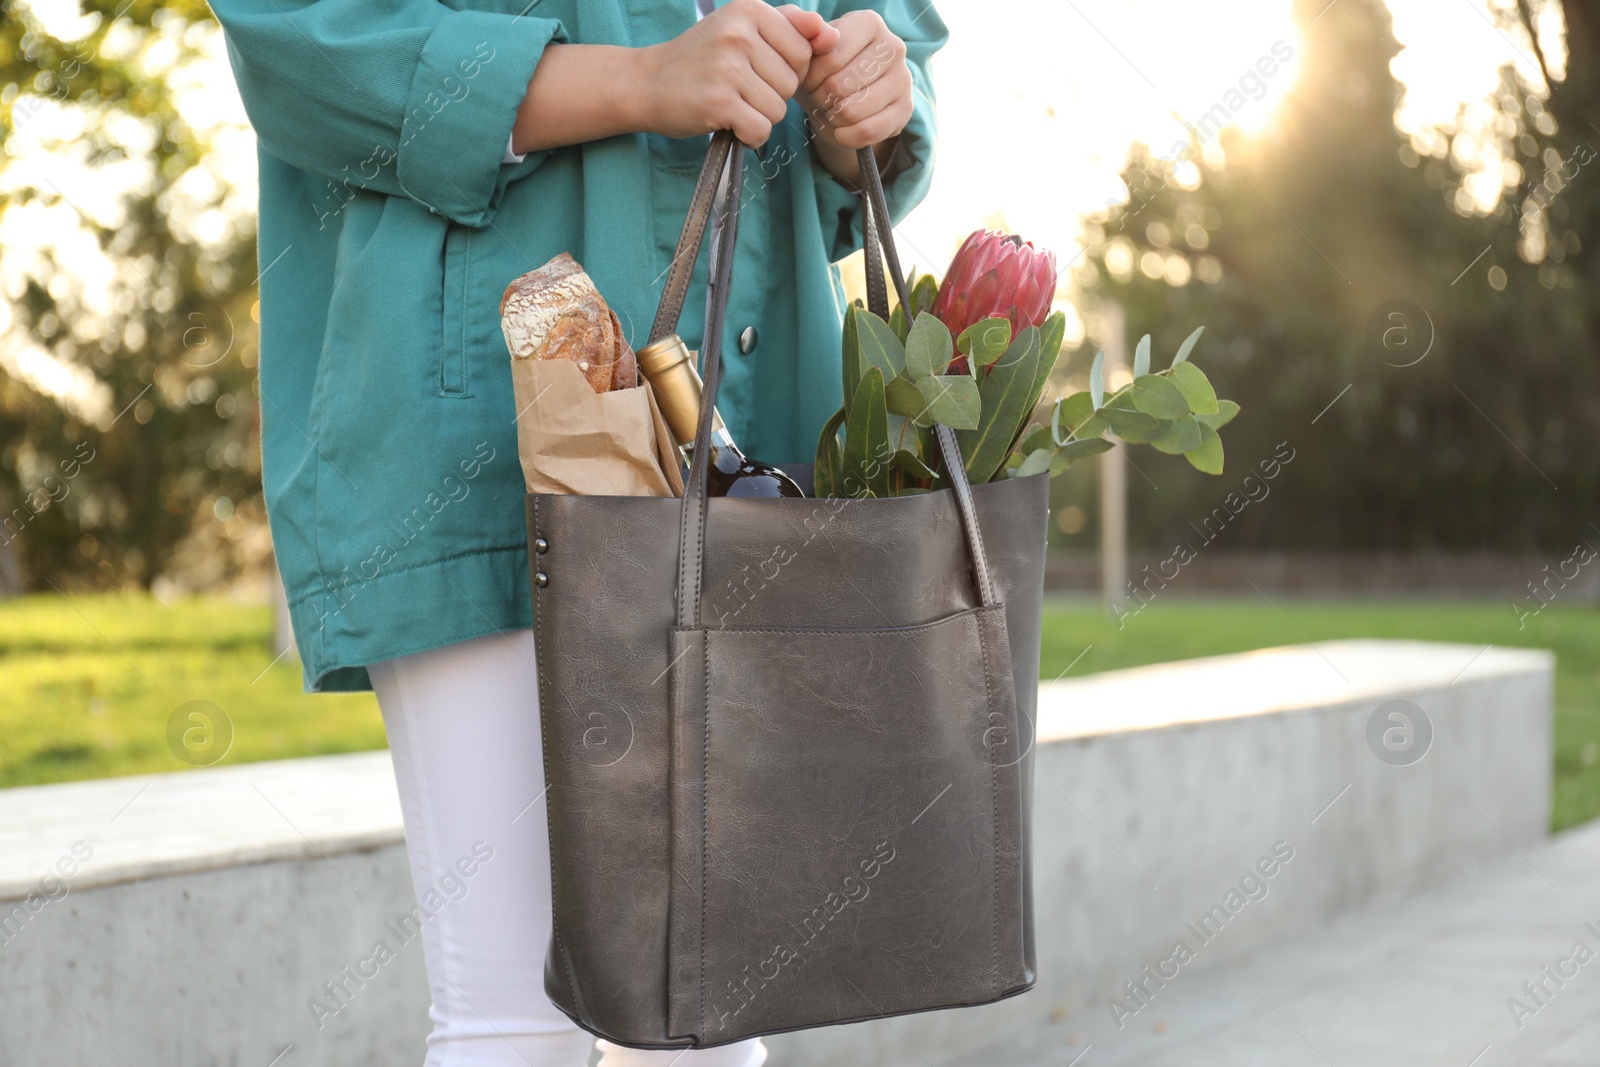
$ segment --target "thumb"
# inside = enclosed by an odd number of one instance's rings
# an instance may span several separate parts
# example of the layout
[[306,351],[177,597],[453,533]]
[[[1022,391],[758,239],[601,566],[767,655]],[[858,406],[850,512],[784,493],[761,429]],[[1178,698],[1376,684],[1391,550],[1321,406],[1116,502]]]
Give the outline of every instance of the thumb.
[[832,50],[837,45],[839,38],[839,30],[823,19],[819,13],[806,10],[794,4],[786,4],[775,8],[789,20],[794,28],[811,42],[814,54],[822,54]]

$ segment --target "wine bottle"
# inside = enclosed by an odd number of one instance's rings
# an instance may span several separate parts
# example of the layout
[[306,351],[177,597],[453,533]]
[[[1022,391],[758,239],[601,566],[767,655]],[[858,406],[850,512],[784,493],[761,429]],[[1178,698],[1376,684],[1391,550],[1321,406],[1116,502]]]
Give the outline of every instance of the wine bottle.
[[[667,424],[686,457],[692,453],[704,388],[687,345],[673,332],[636,351],[638,369],[650,386]],[[713,408],[706,490],[710,496],[747,497],[805,497],[800,485],[778,468],[746,457],[736,445],[717,412]]]

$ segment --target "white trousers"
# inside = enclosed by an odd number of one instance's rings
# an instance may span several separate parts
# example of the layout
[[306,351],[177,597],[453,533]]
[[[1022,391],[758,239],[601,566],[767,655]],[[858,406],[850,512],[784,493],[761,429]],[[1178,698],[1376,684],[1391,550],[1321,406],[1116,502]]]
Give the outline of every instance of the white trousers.
[[[555,1007],[544,992],[543,969],[552,927],[551,876],[533,630],[494,634],[368,666],[393,757],[414,884],[423,915],[422,941],[432,997],[426,1067],[585,1067],[595,1040]],[[600,1039],[600,1067],[760,1067],[768,1053],[759,1038],[706,1050],[637,1051]]]

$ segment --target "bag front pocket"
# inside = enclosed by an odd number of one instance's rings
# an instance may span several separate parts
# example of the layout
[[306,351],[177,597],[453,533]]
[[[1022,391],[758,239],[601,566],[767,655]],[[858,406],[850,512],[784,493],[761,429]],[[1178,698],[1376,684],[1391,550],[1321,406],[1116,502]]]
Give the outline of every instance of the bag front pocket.
[[1002,606],[963,611],[920,626],[869,630],[677,629],[673,637],[673,863],[669,995],[671,1034],[709,1045],[797,1027],[995,1000],[1016,988],[1022,968],[1021,758],[1028,740],[1020,735]]

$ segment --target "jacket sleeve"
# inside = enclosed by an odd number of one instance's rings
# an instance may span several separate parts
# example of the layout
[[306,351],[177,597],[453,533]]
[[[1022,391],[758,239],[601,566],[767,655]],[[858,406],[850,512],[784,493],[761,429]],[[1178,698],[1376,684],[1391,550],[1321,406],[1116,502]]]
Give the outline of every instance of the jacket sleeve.
[[547,43],[568,41],[560,20],[453,8],[435,0],[209,0],[222,29],[242,100],[263,150],[297,168],[349,186],[409,198],[460,224],[477,227],[489,223],[509,182],[532,171],[551,151],[532,152],[515,165],[502,165],[519,104]]
[[[929,57],[948,41],[948,29],[927,0],[839,0],[831,5],[824,1],[820,12],[829,20],[851,10],[867,8],[878,10],[891,31],[905,41],[913,83],[914,110],[881,174],[892,223],[899,224],[925,196],[932,178],[937,130],[934,95],[929,72]],[[863,247],[864,239],[858,193],[832,175],[813,155],[814,180],[824,238],[829,244],[831,260],[836,261]]]

